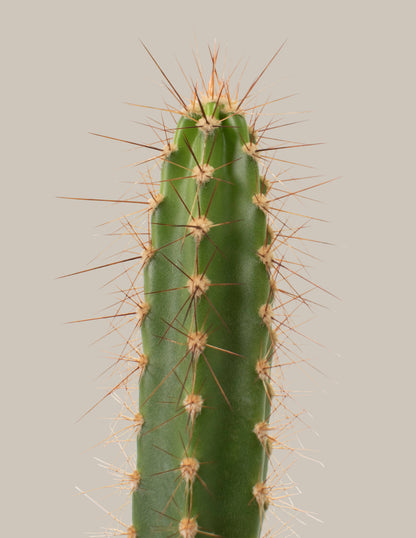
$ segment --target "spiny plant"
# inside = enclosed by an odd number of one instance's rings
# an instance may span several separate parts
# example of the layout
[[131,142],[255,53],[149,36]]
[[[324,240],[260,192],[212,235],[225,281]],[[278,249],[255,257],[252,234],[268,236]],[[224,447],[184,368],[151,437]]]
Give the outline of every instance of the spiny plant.
[[[93,268],[97,269],[123,264],[121,276],[128,279],[128,286],[119,288],[122,298],[111,316],[112,324],[111,332],[124,333],[124,346],[114,365],[121,378],[104,397],[116,392],[126,397],[111,435],[125,452],[125,441],[137,439],[137,463],[122,471],[120,484],[131,489],[133,511],[132,524],[118,532],[131,538],[215,536],[225,538],[254,538],[260,535],[266,511],[270,505],[280,522],[277,534],[293,533],[284,515],[295,509],[291,499],[294,485],[288,477],[289,457],[298,452],[288,442],[288,434],[299,415],[290,408],[291,395],[285,385],[284,370],[289,366],[303,361],[295,337],[305,337],[294,320],[299,307],[316,304],[308,297],[318,286],[311,281],[301,259],[308,239],[304,229],[311,218],[288,207],[290,201],[302,202],[309,197],[307,192],[326,182],[313,183],[314,175],[292,173],[299,164],[280,157],[283,150],[308,145],[273,137],[273,132],[295,123],[278,116],[259,126],[264,108],[271,103],[251,104],[254,88],[280,49],[244,93],[239,91],[240,81],[233,90],[230,77],[219,74],[217,48],[210,50],[211,67],[205,79],[198,59],[199,85],[186,78],[190,88],[190,100],[184,99],[148,50],[177,104],[161,109],[178,118],[174,129],[167,127],[164,117],[152,125],[161,145],[105,137],[157,152],[139,163],[147,166],[140,181],[148,186],[149,194],[112,200],[87,198],[124,204],[144,204],[143,209],[123,217],[117,234],[130,242],[121,259]],[[139,380],[138,405],[134,394]]]

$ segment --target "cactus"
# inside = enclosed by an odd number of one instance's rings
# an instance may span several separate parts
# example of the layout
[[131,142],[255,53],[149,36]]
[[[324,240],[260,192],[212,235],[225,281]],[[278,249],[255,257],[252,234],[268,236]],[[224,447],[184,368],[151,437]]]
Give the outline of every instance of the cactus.
[[[268,247],[267,223],[264,208],[264,184],[256,160],[256,141],[243,116],[215,90],[212,79],[206,96],[199,98],[196,92],[192,104],[179,120],[173,143],[165,147],[161,172],[162,184],[159,199],[152,216],[151,241],[146,251],[144,275],[145,304],[140,305],[143,351],[149,362],[140,382],[140,408],[144,422],[138,441],[138,467],[142,482],[133,495],[134,524],[139,536],[150,536],[156,532],[161,536],[169,536],[179,527],[181,536],[193,538],[199,530],[221,536],[253,537],[258,535],[265,500],[261,491],[267,465],[264,426],[268,415],[267,392],[259,379],[259,368],[263,371],[268,365],[260,362],[271,345],[272,293],[264,252]],[[259,506],[252,500],[254,490]]]
[[[273,159],[289,165],[297,164],[275,157],[277,151],[303,145],[285,141],[271,147],[260,146],[265,132],[284,125],[270,123],[256,131],[256,107],[244,108],[264,70],[241,98],[232,93],[229,79],[218,77],[217,66],[218,49],[211,53],[212,69],[200,92],[195,84],[189,103],[182,98],[152,56],[181,109],[170,109],[179,116],[173,139],[163,123],[164,147],[144,146],[156,151],[160,166],[159,193],[152,186],[147,204],[148,228],[143,239],[135,224],[127,218],[124,231],[143,247],[141,252],[115,263],[134,262],[127,270],[131,283],[115,315],[133,319],[134,329],[121,356],[134,366],[113,389],[123,389],[136,373],[139,378],[139,407],[133,415],[137,440],[137,468],[128,474],[132,487],[133,521],[125,533],[129,538],[218,536],[224,538],[258,538],[269,504],[289,508],[287,484],[277,484],[277,497],[273,497],[273,479],[283,477],[283,465],[268,469],[273,447],[292,450],[283,438],[294,417],[287,407],[282,370],[289,355],[290,331],[301,334],[289,319],[298,306],[311,304],[305,296],[315,285],[302,273],[303,265],[298,259],[301,226],[288,226],[287,217],[295,213],[284,209],[287,199],[315,187],[309,185],[291,192],[284,181],[304,181],[313,176],[281,178],[283,170],[276,176],[268,170]],[[292,279],[304,280],[311,288],[304,292],[296,291]],[[134,312],[122,310],[126,303],[134,305]],[[277,425],[274,430],[270,418],[277,413]],[[144,283],[143,293],[138,290],[141,277]],[[141,332],[141,343],[137,343],[137,329]]]

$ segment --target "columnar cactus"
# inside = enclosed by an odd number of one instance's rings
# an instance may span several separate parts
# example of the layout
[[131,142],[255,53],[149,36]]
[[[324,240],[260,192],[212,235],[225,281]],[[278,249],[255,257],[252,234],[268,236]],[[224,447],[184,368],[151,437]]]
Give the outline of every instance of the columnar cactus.
[[191,538],[202,532],[223,536],[253,537],[258,535],[266,499],[263,486],[267,465],[265,429],[269,408],[267,401],[268,383],[262,384],[261,376],[267,378],[272,338],[273,292],[270,283],[270,239],[267,229],[265,187],[256,159],[256,137],[235,105],[217,93],[212,79],[207,95],[193,101],[179,120],[174,139],[164,150],[159,199],[152,216],[151,241],[146,250],[146,266],[144,272],[144,293],[147,302],[141,305],[143,350],[148,362],[140,382],[140,409],[144,422],[138,441],[138,468],[142,480],[134,495],[134,524],[139,536],[169,536],[177,530],[184,538]]
[[[218,51],[213,51],[211,72],[201,91],[194,86],[189,103],[183,99],[161,70],[181,110],[172,109],[179,117],[172,140],[163,122],[164,147],[145,146],[159,152],[156,158],[160,163],[159,192],[153,191],[154,171],[148,207],[148,228],[142,237],[131,217],[125,221],[124,231],[144,248],[141,253],[124,258],[120,263],[134,262],[128,269],[130,285],[115,316],[133,318],[134,328],[123,353],[133,368],[114,389],[122,389],[136,372],[139,376],[139,404],[133,419],[137,436],[137,469],[130,473],[133,502],[133,523],[126,532],[129,538],[218,536],[224,538],[259,538],[266,510],[271,503],[287,509],[290,505],[287,483],[277,483],[277,494],[273,494],[273,482],[283,474],[278,464],[270,470],[269,461],[273,447],[288,449],[285,430],[294,419],[286,403],[287,393],[282,385],[282,367],[298,359],[288,359],[292,331],[301,334],[289,321],[292,312],[309,301],[305,296],[313,287],[298,258],[301,225],[293,227],[286,222],[291,212],[284,208],[288,198],[311,188],[310,184],[292,192],[284,181],[298,183],[311,177],[293,177],[284,169],[273,175],[268,168],[274,159],[288,167],[296,164],[276,158],[276,151],[300,145],[279,139],[271,148],[260,146],[265,133],[283,124],[271,122],[256,131],[256,107],[246,107],[256,80],[241,98],[231,92],[229,79],[219,77],[216,66]],[[295,291],[294,279],[311,285],[305,292]],[[136,331],[140,327],[142,341],[138,344]],[[144,281],[143,292],[138,288],[141,277]],[[269,419],[276,413],[276,427]]]

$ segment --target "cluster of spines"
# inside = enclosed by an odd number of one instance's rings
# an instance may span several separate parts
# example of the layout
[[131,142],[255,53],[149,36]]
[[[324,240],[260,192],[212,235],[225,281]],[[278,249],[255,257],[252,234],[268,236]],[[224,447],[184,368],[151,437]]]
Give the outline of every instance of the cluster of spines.
[[[274,182],[266,178],[271,161],[289,162],[273,157],[265,157],[265,151],[281,148],[260,148],[259,143],[265,132],[273,128],[272,121],[262,129],[255,130],[256,117],[249,131],[249,141],[242,144],[243,151],[252,159],[265,166],[264,175],[258,175],[258,190],[253,194],[252,203],[267,216],[267,227],[264,242],[257,250],[257,257],[264,265],[269,276],[269,292],[265,302],[259,307],[258,314],[269,333],[268,345],[258,356],[255,366],[258,381],[263,385],[268,403],[265,419],[253,425],[252,430],[269,459],[274,446],[294,452],[276,433],[286,430],[296,417],[285,404],[288,394],[281,383],[282,367],[298,361],[292,357],[283,362],[282,356],[289,357],[291,340],[290,331],[301,332],[290,325],[291,314],[301,304],[310,304],[305,296],[310,290],[299,293],[290,282],[291,275],[310,283],[312,289],[316,287],[310,280],[302,275],[303,263],[286,260],[285,254],[281,254],[282,247],[288,248],[293,239],[303,239],[298,235],[303,226],[292,228],[287,224],[287,215],[293,213],[272,205],[280,202],[284,204],[290,196],[302,196],[301,192],[317,186],[309,186],[293,192],[284,189],[285,181],[278,175]],[[128,276],[130,283],[128,290],[121,290],[122,298],[114,315],[91,319],[112,318],[113,324],[111,331],[121,332],[126,322],[119,323],[120,319],[132,321],[134,326],[125,340],[123,351],[115,362],[117,366],[133,365],[126,374],[121,374],[121,380],[104,397],[122,388],[130,396],[129,381],[142,376],[148,365],[148,357],[144,354],[138,336],[138,331],[149,313],[149,302],[139,290],[139,278],[157,252],[171,264],[176,264],[163,253],[170,244],[154,248],[151,238],[151,217],[164,198],[155,188],[150,168],[144,176],[150,179],[149,200],[110,200],[122,203],[145,203],[145,209],[139,213],[140,219],[146,214],[148,231],[140,234],[138,224],[127,217],[122,220],[120,235],[129,236],[140,249],[139,255],[133,248],[134,256],[127,256],[115,262],[98,266],[102,268],[118,264],[131,264],[121,273]],[[197,304],[212,285],[234,285],[239,283],[212,283],[204,271],[198,269],[198,244],[214,227],[229,224],[212,222],[205,213],[198,210],[198,216],[194,216],[194,208],[189,208],[175,187],[174,182],[168,182],[177,193],[180,202],[189,215],[182,235],[172,242],[182,242],[190,235],[197,245],[194,274],[186,274],[177,264],[175,268],[184,273],[187,279],[184,287],[189,295],[185,305],[189,313],[193,305],[193,329],[179,338],[192,358],[190,364],[195,365],[207,346],[215,347],[208,343],[209,330],[198,325],[196,318]],[[184,107],[180,110],[172,109],[184,118],[195,120],[194,127],[210,136],[221,123],[214,113],[219,105],[230,116],[248,114],[242,107],[254,86],[239,100],[230,96],[229,81],[219,79],[216,66],[218,52],[213,52],[212,56],[212,70],[204,100],[194,86],[190,105],[186,105],[169,81],[170,91]],[[187,507],[186,515],[177,521],[177,535],[186,538],[193,538],[198,534],[210,535],[209,529],[203,530],[198,527],[197,517],[192,514],[192,489],[196,479],[202,481],[198,474],[201,464],[184,445],[185,455],[174,470],[185,487]],[[196,368],[193,368],[191,391],[183,390],[182,410],[186,415],[190,439],[196,419],[206,403],[195,387]],[[271,504],[288,508],[290,503],[286,500],[274,502],[270,478],[262,474],[252,488],[252,498],[258,505],[262,520],[266,508]],[[184,171],[184,177],[192,177],[198,190],[215,177],[216,170],[208,162],[198,162],[195,156],[195,167]],[[161,128],[166,140],[161,148],[134,143],[160,152],[156,158],[145,159],[144,164],[155,159],[167,163],[178,148],[170,139],[170,134],[164,123]],[[144,414],[125,404],[130,416],[120,415],[129,424],[124,431],[131,431],[140,437],[145,423]],[[141,478],[140,469],[126,474],[134,492],[140,490]],[[270,419],[277,408],[281,416],[277,428],[273,428]],[[215,103],[214,112],[211,116],[204,112],[205,103]],[[129,538],[139,536],[131,525],[125,533]],[[161,339],[165,338],[173,323],[169,322]],[[290,181],[309,179],[312,175],[301,178],[290,177]],[[276,185],[279,194],[274,197],[270,193]],[[115,432],[118,442],[125,439]],[[293,247],[297,255],[302,250],[298,247]],[[289,312],[291,303],[297,306]],[[278,379],[271,374],[277,370]],[[286,491],[283,500],[290,496]],[[220,390],[222,385],[215,379]],[[169,502],[174,498],[174,491]],[[219,87],[215,90],[216,81]],[[177,333],[182,332],[174,327]]]

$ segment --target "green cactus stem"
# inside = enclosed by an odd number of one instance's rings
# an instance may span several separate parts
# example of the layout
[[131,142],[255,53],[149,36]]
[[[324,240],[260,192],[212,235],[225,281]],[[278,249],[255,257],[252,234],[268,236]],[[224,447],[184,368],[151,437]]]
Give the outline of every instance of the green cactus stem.
[[225,537],[253,538],[259,535],[267,499],[266,477],[268,456],[267,420],[269,412],[267,374],[272,344],[272,294],[267,256],[269,238],[265,208],[265,183],[259,173],[256,139],[240,110],[224,96],[214,94],[212,85],[210,94],[202,100],[195,91],[193,102],[179,120],[173,142],[164,148],[159,202],[153,211],[150,243],[147,248],[144,282],[145,303],[140,309],[143,352],[149,362],[141,378],[139,407],[144,421],[138,440],[138,469],[141,477],[140,484],[133,495],[133,524],[139,537],[180,535],[186,538],[207,534]]

